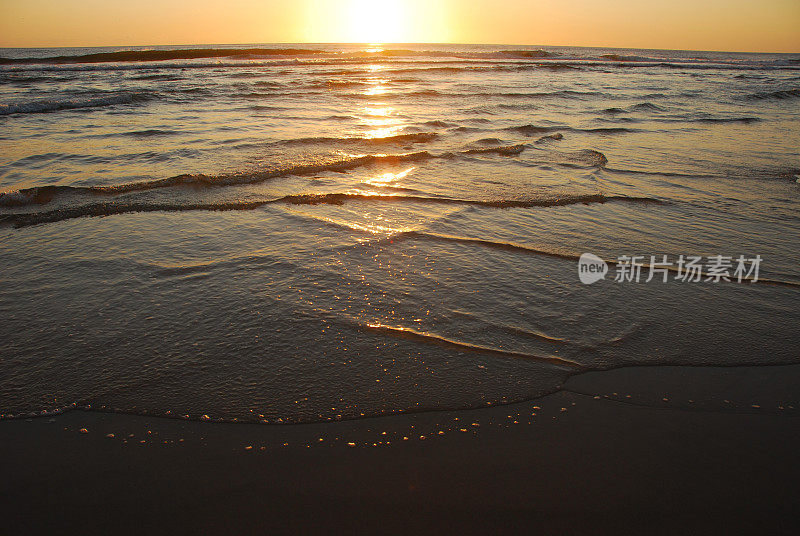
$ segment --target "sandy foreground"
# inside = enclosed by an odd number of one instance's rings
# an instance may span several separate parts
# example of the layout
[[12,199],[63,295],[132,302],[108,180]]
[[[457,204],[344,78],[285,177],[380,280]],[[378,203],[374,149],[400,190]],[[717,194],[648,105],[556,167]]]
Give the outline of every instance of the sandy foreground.
[[53,418],[22,419],[0,422],[2,534],[478,534],[797,534],[800,518],[800,366],[724,368],[650,367],[588,373],[569,379],[562,391],[531,401],[472,410],[410,414],[333,423],[282,426],[196,422],[76,410]]

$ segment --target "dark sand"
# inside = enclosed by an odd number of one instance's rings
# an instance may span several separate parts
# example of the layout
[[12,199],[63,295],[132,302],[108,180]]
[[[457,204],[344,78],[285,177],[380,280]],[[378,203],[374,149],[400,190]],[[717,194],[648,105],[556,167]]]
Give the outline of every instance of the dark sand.
[[624,369],[578,376],[568,381],[563,391],[533,401],[475,410],[405,415],[323,424],[282,426],[206,423],[75,410],[56,417],[0,422],[0,454],[3,469],[0,496],[3,523],[0,534],[400,534],[797,534],[800,517],[800,386],[800,366],[718,369],[666,367]]

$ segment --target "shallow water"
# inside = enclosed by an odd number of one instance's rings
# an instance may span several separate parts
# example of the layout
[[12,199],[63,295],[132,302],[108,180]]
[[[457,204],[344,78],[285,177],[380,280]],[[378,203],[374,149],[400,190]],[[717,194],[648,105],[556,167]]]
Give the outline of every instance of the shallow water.
[[[187,51],[160,47],[161,62],[149,52],[75,58],[116,49],[2,49],[0,65],[0,193],[0,414],[13,416],[80,406],[198,418],[290,422],[501,403],[551,392],[576,371],[640,364],[765,365],[799,362],[800,261],[800,55],[520,47],[446,46],[265,46]],[[616,283],[611,278],[586,287],[578,279],[577,258],[588,251],[612,262],[622,255],[762,256],[758,282],[682,282]]]

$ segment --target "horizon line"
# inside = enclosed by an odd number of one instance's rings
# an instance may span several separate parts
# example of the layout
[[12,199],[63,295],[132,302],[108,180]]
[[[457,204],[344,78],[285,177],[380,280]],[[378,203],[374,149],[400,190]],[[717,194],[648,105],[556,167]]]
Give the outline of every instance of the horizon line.
[[757,54],[800,54],[800,49],[796,51],[763,51],[741,50],[719,50],[680,48],[662,48],[589,45],[563,45],[541,44],[503,43],[460,42],[358,42],[354,41],[308,42],[301,41],[295,42],[278,41],[274,42],[205,43],[134,44],[78,45],[53,45],[15,46],[1,45],[0,50],[5,49],[71,49],[148,47],[178,47],[264,45],[315,45],[319,46],[332,45],[381,46],[416,45],[455,46],[461,45],[482,46],[511,47],[518,46],[533,47],[574,48],[591,49],[660,51],[693,52],[730,53]]

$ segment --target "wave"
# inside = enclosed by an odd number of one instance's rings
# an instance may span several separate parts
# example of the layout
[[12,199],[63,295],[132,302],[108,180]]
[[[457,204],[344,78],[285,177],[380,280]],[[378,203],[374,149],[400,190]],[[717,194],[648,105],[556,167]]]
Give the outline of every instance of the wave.
[[599,56],[601,59],[605,60],[623,62],[644,62],[648,61],[652,62],[655,59],[646,57],[630,55],[623,55],[611,53],[609,54],[603,54]]
[[345,137],[341,138],[329,137],[317,137],[290,139],[277,142],[282,145],[305,145],[329,143],[330,144],[354,144],[377,145],[427,143],[436,140],[440,135],[436,133],[421,132],[421,133],[400,134],[391,136],[368,138],[370,137]]
[[302,47],[266,48],[256,46],[237,48],[193,48],[134,50],[128,49],[71,55],[57,55],[45,57],[12,58],[0,57],[0,64],[11,65],[47,64],[58,65],[82,63],[87,64],[153,62],[172,60],[189,60],[227,58],[236,60],[280,58],[293,61],[309,58],[323,65],[364,64],[380,61],[384,63],[408,63],[422,61],[458,60],[465,63],[495,63],[506,60],[511,64],[518,63],[523,69],[528,65],[535,65],[543,68],[564,69],[587,66],[642,67],[736,69],[797,68],[798,62],[795,58],[776,61],[742,61],[709,56],[683,57],[655,57],[626,54],[611,51],[597,55],[588,56],[577,51],[566,51],[556,52],[542,49],[458,50],[392,48],[377,50],[343,50],[339,48]]
[[249,202],[214,203],[202,204],[164,204],[142,203],[99,203],[63,208],[45,212],[12,214],[0,215],[0,224],[9,224],[17,228],[84,217],[100,217],[139,212],[172,212],[204,210],[205,211],[253,210],[262,206],[267,202],[261,201]]
[[[693,123],[716,124],[733,123],[750,124],[762,121],[761,118],[751,116],[735,117],[723,117],[713,116],[703,112],[695,114],[667,115],[648,119],[648,121],[663,123]],[[610,122],[632,122],[630,121],[640,122],[638,120],[634,120],[627,118],[616,118]]]
[[644,197],[608,196],[601,194],[588,194],[546,198],[530,199],[473,200],[445,197],[414,196],[408,195],[381,195],[346,193],[327,193],[323,194],[298,194],[285,196],[273,202],[303,205],[313,205],[320,204],[341,205],[349,201],[406,202],[455,205],[465,205],[496,208],[519,208],[554,207],[578,204],[587,204],[615,202],[627,202],[641,204],[663,204],[664,201],[654,198]]
[[286,85],[278,82],[269,81],[261,80],[253,83],[254,86],[262,88],[269,88],[273,89],[284,88]]
[[317,50],[295,48],[279,49],[250,48],[242,49],[189,49],[167,50],[128,50],[80,55],[68,56],[53,56],[41,58],[0,58],[0,64],[60,64],[83,63],[127,62],[143,62],[213,58],[229,58],[261,56],[305,56],[321,53]]
[[[403,68],[392,68],[382,72],[382,74],[386,73],[391,74],[421,73],[421,72],[430,73],[440,72],[441,73],[459,73],[468,70],[463,67],[439,66],[434,67],[425,67]],[[364,74],[363,69],[358,71],[346,71],[342,74]]]
[[[420,231],[406,231],[392,236],[393,241],[404,239],[430,240],[475,245],[501,250],[578,262],[580,255],[543,249],[507,242],[500,241]],[[759,277],[755,284],[771,285],[794,288],[800,288],[800,282],[774,279]],[[666,267],[670,273],[679,274],[678,268]],[[611,260],[604,260],[610,266],[616,266],[618,262]],[[650,265],[646,263],[642,265],[644,270],[649,269]],[[708,273],[702,272],[701,277],[708,277]],[[745,279],[749,284],[754,282],[750,279]],[[664,201],[654,200],[660,203]]]
[[[287,107],[267,105],[255,104],[247,106],[247,109],[255,111],[282,111],[287,110]],[[328,119],[332,119],[332,117]]]
[[[96,63],[74,64],[40,64],[7,66],[5,72],[44,72],[56,74],[69,73],[98,72],[146,72],[151,71],[155,68],[176,73],[176,75],[185,70],[222,69],[246,69],[276,67],[319,66],[320,62],[303,61],[296,59],[276,59],[269,61],[247,61],[235,60],[227,62],[221,60],[211,61],[176,62],[160,63],[156,67],[152,64],[132,62],[124,63]],[[354,72],[343,71],[335,74],[354,74]],[[366,72],[362,70],[356,74],[363,74]],[[64,79],[58,77],[59,81]]]
[[747,70],[764,68],[762,66],[719,63],[719,62],[692,63],[684,60],[653,61],[654,59],[648,61],[643,59],[639,60],[618,60],[614,63],[611,62],[615,60],[606,59],[604,64],[593,64],[589,62],[583,64],[589,66],[602,66],[602,65],[628,69],[639,68],[658,68],[676,70],[716,70],[720,71],[729,70]]
[[587,165],[594,167],[604,167],[608,161],[605,155],[599,151],[588,149],[576,151],[569,153],[555,153],[569,162]]
[[698,173],[694,174],[690,173],[683,173],[666,171],[642,170],[638,170],[614,168],[604,167],[605,171],[629,175],[635,175],[646,176],[651,175],[656,176],[682,178],[694,178],[717,179],[724,178],[724,175],[719,175]]
[[332,193],[318,194],[294,194],[270,200],[243,202],[209,203],[196,204],[188,203],[107,202],[87,204],[40,212],[26,213],[16,213],[0,215],[0,224],[10,225],[17,228],[84,217],[100,217],[139,212],[160,212],[253,210],[269,204],[312,205],[342,205],[350,201],[373,202],[397,202],[472,206],[503,209],[512,208],[544,208],[583,204],[626,202],[640,204],[664,204],[662,200],[644,197],[606,196],[602,194],[590,194],[534,199],[517,199],[475,200],[441,197],[394,194],[385,195],[344,193]]
[[427,143],[436,140],[439,136],[439,134],[430,132],[421,132],[423,133],[400,134],[386,137],[364,138],[351,138],[347,141],[355,141],[359,143],[363,143],[375,145],[390,144],[424,143]]
[[508,98],[546,98],[555,97],[571,99],[582,99],[588,97],[596,97],[603,96],[601,92],[589,91],[563,90],[547,92],[517,93],[509,93],[505,92],[495,93],[481,93],[480,96],[486,96]]
[[761,121],[761,119],[754,117],[738,117],[730,118],[708,117],[698,118],[690,121],[713,124],[718,123],[739,123],[750,124],[755,123]]
[[478,127],[460,126],[453,129],[453,132],[460,133],[466,133],[483,132],[486,130],[485,129]]
[[[500,57],[509,58],[519,58],[523,59],[534,58],[545,58],[554,56],[554,54],[541,49],[539,50],[507,50],[499,51],[496,55]],[[488,56],[492,56],[491,52]]]
[[637,129],[633,129],[620,127],[602,127],[598,128],[580,129],[574,128],[568,129],[572,131],[588,133],[603,134],[609,135],[614,134],[633,133],[638,131]]
[[516,144],[516,145],[469,149],[461,152],[468,155],[475,154],[497,154],[505,156],[513,156],[518,155],[523,152],[525,148],[525,144]]
[[[218,60],[212,61],[176,61],[154,65],[149,63],[137,62],[106,63],[22,64],[7,66],[3,71],[4,77],[13,73],[34,72],[41,73],[45,72],[57,74],[79,72],[96,72],[119,71],[141,72],[156,69],[177,72],[190,69],[249,69],[271,67],[313,67],[332,66],[338,69],[326,73],[320,72],[315,74],[321,75],[338,76],[368,75],[373,74],[367,68],[371,63],[364,62],[361,69],[346,68],[350,63],[339,61],[327,61],[314,58],[309,60],[277,56],[270,60],[255,60],[243,61],[235,58],[230,61]],[[438,65],[448,62],[428,61],[403,62],[392,61],[388,65]],[[251,71],[244,71],[232,74],[232,78],[251,78],[265,74]],[[380,73],[425,71],[427,69],[388,69]],[[460,72],[461,67],[442,67],[442,69],[449,69]]]
[[27,188],[16,191],[4,193],[0,193],[0,206],[9,207],[19,207],[35,205],[42,205],[51,202],[55,197],[75,192],[80,192],[84,189],[80,187],[48,185],[46,186]]
[[545,63],[537,63],[530,65],[517,66],[515,70],[526,70],[531,68],[536,69],[542,69],[554,71],[583,70],[580,65],[564,63],[550,62]]
[[430,50],[388,49],[373,51],[359,51],[348,54],[349,56],[361,59],[408,57],[424,57],[447,58],[476,59],[536,59],[549,58],[558,55],[541,49],[529,50],[502,50],[490,52],[477,52]]
[[176,81],[182,79],[175,74],[169,73],[171,74],[145,74],[132,76],[129,78],[133,80],[152,81]]
[[554,364],[571,368],[582,369],[587,367],[576,362],[563,358],[552,356],[543,356],[520,352],[499,349],[452,339],[436,334],[418,331],[407,327],[396,327],[379,324],[359,324],[362,328],[378,332],[385,335],[411,340],[417,342],[436,345],[452,350],[464,352],[471,352],[502,357],[523,359]]
[[463,237],[452,235],[419,231],[406,231],[392,237],[393,240],[408,239],[423,239],[476,245],[508,251],[528,253],[538,255],[566,260],[578,260],[579,256],[529,247],[508,242],[475,238]]
[[6,71],[7,72],[0,72],[0,82],[4,83],[19,84],[37,83],[56,82],[62,82],[74,79],[73,77],[55,77],[39,75],[29,75],[14,73]]
[[179,134],[179,131],[162,129],[146,129],[146,130],[126,132],[118,135],[125,137],[144,138],[160,136],[167,136]]
[[617,134],[639,132],[635,129],[619,127],[583,128],[579,128],[564,126],[539,126],[528,124],[524,125],[504,128],[503,131],[514,132],[529,137],[553,132],[564,131],[603,134]]
[[433,120],[422,123],[422,125],[433,128],[451,128],[457,126],[457,125],[440,120]]
[[800,89],[792,89],[788,90],[781,90],[765,92],[755,93],[748,96],[748,100],[763,100],[772,99],[785,100],[797,98],[800,98]]
[[[602,194],[577,195],[557,198],[530,200],[500,200],[490,201],[398,195],[335,194],[303,194],[286,196],[278,199],[260,201],[187,204],[121,203],[100,203],[59,209],[47,212],[23,213],[0,215],[0,224],[9,224],[17,228],[84,217],[101,217],[139,212],[227,211],[247,211],[257,209],[269,204],[325,204],[340,205],[349,200],[376,201],[398,201],[455,204],[497,208],[519,208],[552,207],[580,204],[619,202],[649,205],[663,205],[669,202],[656,198],[620,196],[606,196]],[[579,260],[580,256],[575,254],[541,249],[509,242],[411,230],[392,235],[392,240],[413,239],[433,240],[460,243],[573,261]],[[793,288],[800,288],[800,281],[783,280],[760,277],[756,282],[746,278],[745,282]],[[610,266],[616,266],[618,262],[611,260],[604,260]],[[678,274],[677,268],[666,268],[669,272]],[[644,263],[642,269],[648,269],[650,264]],[[706,278],[709,274],[702,272],[701,277]],[[72,188],[68,187],[44,187],[49,188]]]
[[[484,92],[480,91],[472,92],[450,92],[427,89],[418,91],[404,92],[389,92],[378,95],[382,98],[400,98],[431,97],[457,99],[494,98],[527,100],[557,98],[582,100],[591,97],[605,96],[603,93],[587,91],[564,90],[548,92]],[[363,93],[345,93],[341,95],[352,99],[365,100],[373,100],[376,96]],[[459,72],[464,69],[454,69]]]
[[53,112],[63,110],[106,107],[123,104],[128,104],[143,103],[155,97],[152,93],[140,92],[132,92],[118,95],[99,97],[76,99],[46,100],[40,100],[14,104],[0,104],[0,116],[15,114],[21,114]]
[[644,103],[639,103],[631,107],[631,110],[638,111],[663,111],[663,108],[655,104],[648,102],[642,102]]
[[540,137],[535,143],[538,144],[545,143],[551,141],[558,141],[563,139],[563,134],[559,133],[554,133],[556,134],[551,134]]
[[261,171],[214,176],[202,174],[184,174],[162,179],[117,185],[76,187],[55,185],[27,188],[0,194],[0,206],[17,207],[46,204],[58,197],[79,196],[93,196],[114,195],[179,186],[210,187],[252,184],[284,176],[316,174],[328,171],[337,172],[347,171],[360,167],[376,164],[398,164],[435,158],[430,152],[421,152],[386,155],[382,154],[361,156],[347,159],[317,163],[294,165]]
[[327,81],[309,84],[307,87],[312,88],[320,88],[333,90],[343,88],[350,88],[371,87],[372,84],[366,81],[360,80],[329,80]]
[[[0,194],[0,207],[20,207],[46,204],[58,198],[110,196],[174,187],[187,186],[198,188],[207,188],[254,184],[281,177],[294,175],[301,176],[329,172],[345,172],[362,167],[374,165],[398,165],[440,158],[447,159],[477,154],[498,154],[504,156],[516,156],[528,148],[526,144],[467,149],[456,153],[448,152],[440,154],[434,154],[427,151],[393,154],[371,154],[338,160],[330,160],[317,163],[296,164],[257,171],[240,172],[213,176],[204,174],[183,174],[162,179],[104,186],[68,186],[54,185],[26,188]],[[604,167],[608,161],[603,153],[589,149],[567,152],[539,150],[534,160],[559,163],[563,165],[579,164],[594,167]],[[406,143],[420,139],[418,133],[390,138],[392,144],[399,139]],[[168,135],[166,131],[141,131],[131,135]],[[540,138],[537,142],[562,139],[560,133]],[[369,143],[388,143],[384,137],[372,142],[368,139],[357,139]],[[538,160],[538,155],[545,157]]]
[[[377,60],[386,67],[381,74],[430,72],[455,73],[482,71],[569,70],[598,70],[609,73],[609,68],[639,68],[731,70],[782,69],[797,70],[797,65],[790,62],[763,62],[735,63],[707,60],[667,59],[624,57],[591,58],[579,55],[564,55],[543,51],[498,51],[494,52],[420,51],[398,50],[379,54],[349,55],[338,52],[298,48],[276,49],[205,49],[126,51],[107,52],[77,56],[54,56],[46,58],[0,58],[0,64],[7,64],[10,72],[30,70],[43,71],[129,70],[153,69],[153,62],[160,62],[158,69],[192,69],[203,68],[224,69],[268,67],[308,67],[335,66],[327,75],[343,77],[370,74],[366,68]],[[243,72],[232,76],[253,77],[259,73]]]
[[565,129],[568,127],[558,126],[548,126],[550,127],[537,126],[529,124],[519,126],[509,127],[502,129],[505,131],[518,133],[527,136],[539,135]]

